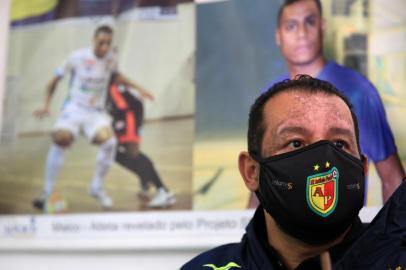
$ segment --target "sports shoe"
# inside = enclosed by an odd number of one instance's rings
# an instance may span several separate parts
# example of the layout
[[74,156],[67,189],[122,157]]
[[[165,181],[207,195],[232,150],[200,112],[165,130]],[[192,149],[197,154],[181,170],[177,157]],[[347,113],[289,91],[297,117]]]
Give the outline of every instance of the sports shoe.
[[107,194],[104,190],[101,189],[96,191],[92,190],[91,189],[90,195],[96,199],[97,199],[100,205],[104,208],[111,208],[113,204],[112,200]]
[[166,208],[174,204],[175,204],[176,200],[173,194],[167,191],[163,188],[159,188],[155,196],[151,200],[148,204],[147,206],[150,208]]
[[32,205],[33,207],[42,211],[44,211],[46,203],[46,201],[48,197],[44,192],[42,195],[41,193],[41,196],[32,200]]

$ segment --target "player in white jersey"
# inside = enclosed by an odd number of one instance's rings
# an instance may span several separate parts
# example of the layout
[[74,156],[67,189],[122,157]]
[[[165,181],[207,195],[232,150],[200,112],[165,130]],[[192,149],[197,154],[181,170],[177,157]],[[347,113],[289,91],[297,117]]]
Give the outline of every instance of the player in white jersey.
[[62,66],[57,69],[55,75],[48,84],[44,107],[35,111],[34,115],[40,119],[50,114],[49,110],[51,99],[58,83],[66,73],[70,73],[71,77],[69,89],[69,94],[59,118],[53,129],[52,135],[53,143],[48,153],[45,169],[45,181],[42,195],[33,201],[33,206],[44,210],[45,202],[52,193],[57,176],[64,162],[64,152],[73,142],[76,137],[82,132],[91,143],[99,146],[94,173],[90,188],[90,194],[97,199],[103,208],[108,208],[112,207],[112,201],[103,188],[103,181],[111,164],[114,160],[117,141],[112,130],[110,118],[104,109],[104,105],[110,81],[113,74],[117,82],[131,87],[138,90],[143,97],[153,99],[152,95],[142,88],[129,80],[117,70],[117,60],[111,46],[114,31],[108,26],[101,26],[96,29],[93,40],[94,44],[93,48],[81,49],[72,53],[67,59]]

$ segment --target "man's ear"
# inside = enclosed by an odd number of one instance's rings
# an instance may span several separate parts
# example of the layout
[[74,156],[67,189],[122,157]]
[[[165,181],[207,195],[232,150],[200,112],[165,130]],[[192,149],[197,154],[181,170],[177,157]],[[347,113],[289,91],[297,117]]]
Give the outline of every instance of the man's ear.
[[238,165],[240,173],[243,179],[246,186],[250,191],[255,192],[258,188],[259,183],[258,185],[259,166],[257,162],[250,156],[248,152],[241,152],[238,159]]
[[277,46],[280,47],[281,40],[280,39],[279,26],[277,29],[276,27],[275,34],[275,41]]
[[362,155],[363,166],[364,168],[364,173],[367,178],[368,175],[369,164],[368,161],[368,157],[364,155]]
[[325,35],[327,24],[326,20],[323,18],[321,18],[321,29],[322,37],[326,36]]
[[325,18],[321,18],[321,27],[323,31],[326,29],[326,22]]

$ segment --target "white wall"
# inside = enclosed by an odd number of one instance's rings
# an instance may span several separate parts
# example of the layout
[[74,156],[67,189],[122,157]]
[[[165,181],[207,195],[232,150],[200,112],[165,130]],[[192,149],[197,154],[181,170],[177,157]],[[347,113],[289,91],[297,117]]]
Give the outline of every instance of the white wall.
[[11,0],[4,0],[0,2],[0,102],[0,133],[1,135],[2,123],[3,102],[6,73],[8,39],[9,27],[8,28],[9,22],[9,12],[10,8]]
[[104,270],[134,270],[143,269],[166,270],[174,270],[179,269],[181,265],[197,254],[201,252],[200,250],[165,250],[143,251],[136,251],[127,250],[123,251],[115,251],[93,252],[89,251],[83,252],[65,252],[8,252],[0,251],[0,269],[5,270],[43,270],[48,269],[69,270],[73,269],[78,270],[87,270],[91,269]]

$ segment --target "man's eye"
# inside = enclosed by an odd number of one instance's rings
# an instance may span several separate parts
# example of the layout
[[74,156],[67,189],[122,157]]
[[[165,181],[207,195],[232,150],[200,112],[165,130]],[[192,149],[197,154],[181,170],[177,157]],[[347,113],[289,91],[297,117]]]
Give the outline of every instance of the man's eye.
[[311,26],[314,26],[316,23],[316,19],[317,18],[311,17],[306,19],[306,23]]
[[299,148],[303,146],[303,143],[301,141],[297,140],[294,140],[290,142],[289,145],[294,148]]
[[346,143],[344,141],[338,140],[339,141],[335,141],[335,145],[339,148],[342,149],[345,147]]
[[294,29],[295,27],[295,23],[288,23],[285,25],[285,29],[288,31],[290,31]]
[[109,41],[102,41],[98,42],[98,45],[102,46],[105,45],[109,45],[112,43]]

